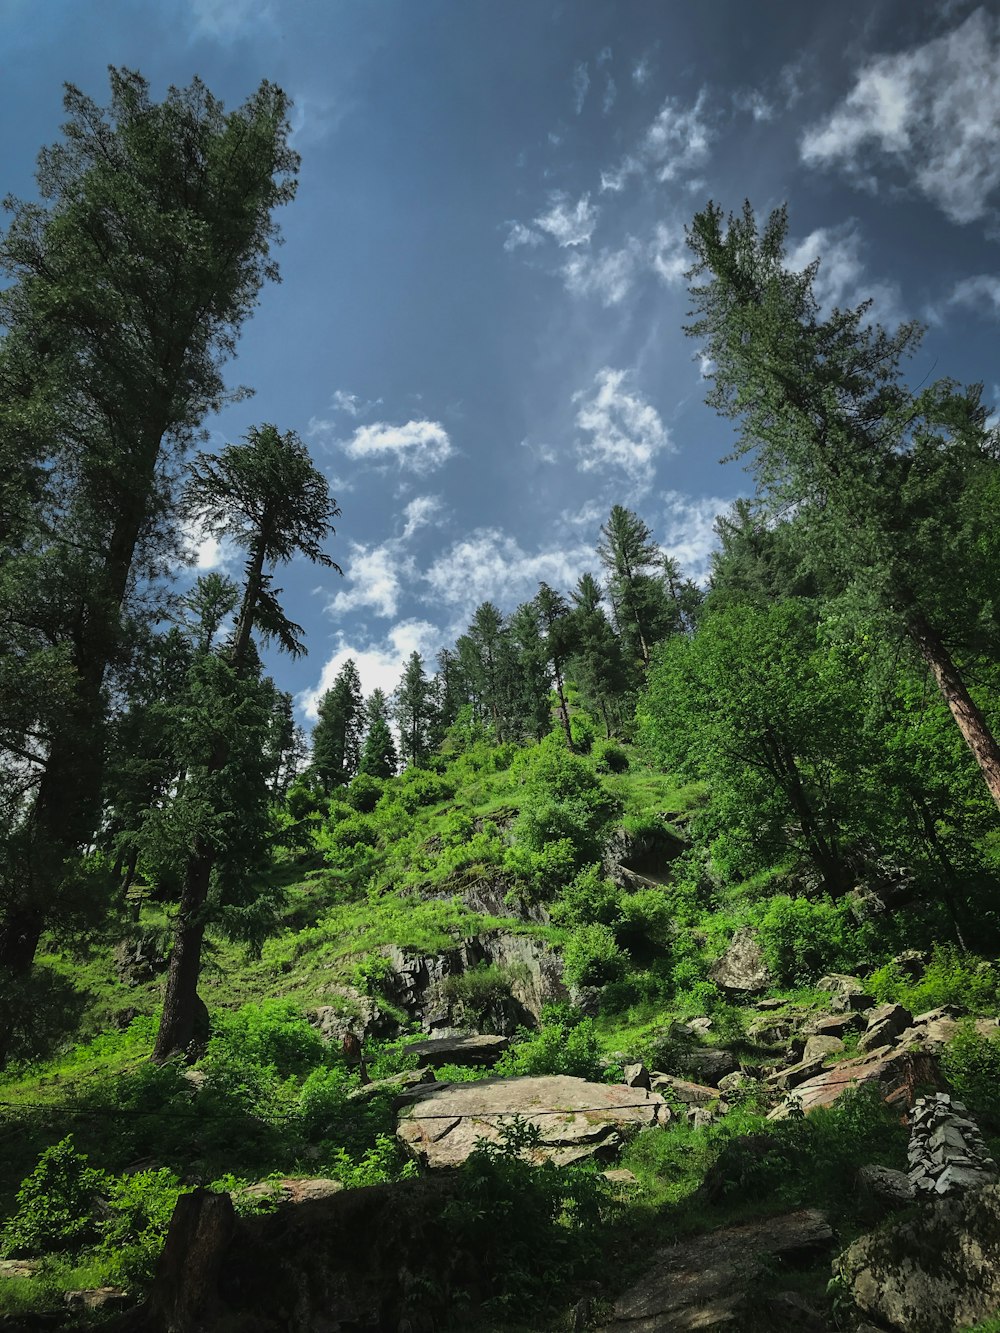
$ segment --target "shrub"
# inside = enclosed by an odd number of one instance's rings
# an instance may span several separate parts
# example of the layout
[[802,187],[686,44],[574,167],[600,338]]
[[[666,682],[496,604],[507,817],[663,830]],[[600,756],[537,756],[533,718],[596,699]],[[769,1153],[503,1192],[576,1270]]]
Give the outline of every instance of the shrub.
[[171,1170],[163,1169],[137,1172],[119,1177],[108,1177],[104,1200],[106,1215],[101,1225],[103,1236],[101,1250],[110,1260],[108,1277],[129,1287],[151,1280],[177,1199],[182,1190],[181,1182]]
[[618,899],[614,930],[620,944],[629,950],[646,949],[662,949],[670,944],[673,932],[671,907],[668,898],[662,890],[653,887],[624,894]]
[[494,1073],[503,1076],[538,1075],[566,1075],[593,1080],[601,1078],[601,1049],[592,1019],[583,1017],[568,1005],[545,1007],[541,1027],[534,1033],[522,1028],[517,1039],[494,1066]]
[[337,823],[330,832],[330,843],[333,848],[353,849],[360,846],[375,847],[379,841],[379,829],[371,816],[355,813]]
[[627,958],[618,945],[613,930],[607,926],[596,924],[576,928],[563,948],[564,976],[568,984],[578,986],[600,986],[620,979],[627,966]]
[[365,814],[370,814],[375,808],[385,789],[385,783],[377,777],[367,774],[357,774],[347,788],[346,800],[355,811]]
[[977,1014],[996,1014],[1000,992],[1000,971],[997,966],[983,959],[959,953],[954,946],[936,946],[921,978],[915,980],[894,963],[890,963],[874,972],[869,981],[874,995],[880,1002],[893,1001],[902,1004],[916,1014],[942,1005],[953,1004]]
[[76,1150],[72,1134],[42,1152],[35,1169],[22,1181],[17,1193],[17,1210],[4,1226],[2,1252],[6,1255],[20,1255],[59,1251],[75,1252],[98,1239],[95,1211],[98,1198],[105,1184],[104,1172],[90,1167],[88,1158]]
[[778,981],[785,985],[807,984],[826,972],[851,970],[863,956],[864,940],[846,902],[835,902],[827,898],[809,899],[778,894],[768,902],[757,922],[758,937],[766,959]]
[[448,976],[443,987],[445,997],[453,1008],[457,1019],[464,1025],[468,1025],[481,1032],[489,1032],[503,1026],[501,1021],[505,1003],[511,999],[514,975],[510,969],[494,965],[481,964],[465,972]]
[[618,891],[612,882],[602,877],[599,864],[594,863],[583,868],[562,891],[559,897],[552,905],[551,912],[552,919],[558,923],[573,926],[588,925],[597,923],[609,925],[614,921],[618,910]]
[[974,1112],[988,1120],[992,1128],[1000,1128],[1000,1038],[991,1039],[977,1032],[970,1021],[962,1024],[960,1031],[942,1054],[941,1067],[949,1083],[958,1095]]
[[575,751],[580,754],[585,754],[589,753],[597,736],[597,730],[593,722],[585,713],[576,712],[571,715],[570,722],[570,729],[573,746]]
[[630,761],[627,752],[620,746],[610,741],[601,741],[594,745],[592,751],[596,767],[599,772],[607,772],[619,774],[629,771]]
[[539,849],[519,844],[506,848],[503,857],[503,868],[527,883],[541,897],[549,897],[573,876],[578,863],[577,850],[572,839],[567,836],[544,843]]

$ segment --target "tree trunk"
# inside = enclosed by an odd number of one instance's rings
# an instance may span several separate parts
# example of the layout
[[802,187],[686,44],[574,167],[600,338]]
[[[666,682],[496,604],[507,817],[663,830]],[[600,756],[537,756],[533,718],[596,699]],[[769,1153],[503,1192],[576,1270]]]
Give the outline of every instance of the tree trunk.
[[573,746],[571,728],[568,711],[568,705],[565,695],[562,677],[558,662],[554,662],[554,673],[561,720],[567,743],[569,749],[572,750]]
[[908,621],[909,632],[931,670],[939,690],[978,765],[993,800],[1000,808],[1000,747],[981,712],[969,693],[961,674],[938,633],[923,616],[918,614]]
[[209,850],[202,845],[189,861],[176,922],[162,1016],[152,1056],[153,1063],[161,1064],[179,1052],[186,1052],[193,1041],[199,1007],[197,989],[200,972],[201,951],[205,928],[204,913],[213,861]]

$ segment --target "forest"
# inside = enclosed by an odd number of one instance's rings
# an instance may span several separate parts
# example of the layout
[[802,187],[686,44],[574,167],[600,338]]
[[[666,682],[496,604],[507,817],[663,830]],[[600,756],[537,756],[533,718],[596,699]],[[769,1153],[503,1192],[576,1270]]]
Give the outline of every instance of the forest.
[[[708,403],[730,421],[752,494],[719,517],[708,581],[690,578],[637,510],[616,502],[594,534],[593,569],[506,612],[488,600],[433,662],[413,652],[394,691],[365,694],[356,661],[344,662],[306,735],[280,667],[308,649],[277,582],[293,558],[338,575],[350,523],[299,435],[265,420],[222,448],[204,452],[204,422],[239,393],[223,375],[265,284],[276,281],[281,210],[295,198],[298,170],[285,94],[269,82],[229,111],[197,80],[155,102],[142,75],[113,68],[107,108],[68,86],[63,137],[38,155],[37,201],[9,200],[0,246],[0,1165],[0,1328],[679,1330],[698,1312],[627,1305],[656,1248],[820,1211],[830,1234],[799,1262],[769,1251],[726,1326],[745,1329],[1000,1329],[998,1286],[968,1276],[948,1307],[878,1305],[850,1267],[857,1248],[892,1228],[977,1234],[958,1203],[858,1189],[860,1170],[914,1168],[912,1104],[955,1105],[975,1120],[989,1201],[1000,1155],[1000,435],[981,386],[946,377],[914,386],[906,373],[924,329],[878,325],[869,303],[826,310],[815,291],[822,259],[797,272],[787,264],[788,214],[702,208],[688,226],[691,340],[709,360]],[[402,1131],[413,1090],[443,1085],[465,1097],[532,1078],[566,1078],[655,1099],[657,1124],[621,1126],[615,1147],[563,1162],[530,1115],[496,1115],[459,1163],[442,1169]],[[222,1198],[235,1233],[218,1280],[177,1278],[183,1209]],[[911,1071],[887,1093],[881,1066],[814,1111],[801,1100],[814,1081],[887,1049]],[[351,1264],[322,1248],[293,1302],[295,1255],[311,1215],[343,1240]],[[191,530],[233,543],[243,563],[238,578],[192,570]],[[427,1084],[422,1047],[457,1038],[485,1041],[490,1060],[445,1047]],[[271,1289],[254,1288],[254,1263],[282,1268]]]

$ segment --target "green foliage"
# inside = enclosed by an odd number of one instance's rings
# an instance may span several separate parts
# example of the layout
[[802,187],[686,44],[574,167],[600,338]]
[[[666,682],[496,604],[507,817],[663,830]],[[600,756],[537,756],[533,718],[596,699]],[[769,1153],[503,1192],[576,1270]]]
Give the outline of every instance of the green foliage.
[[620,774],[628,771],[630,764],[629,756],[625,749],[611,741],[600,741],[593,745],[591,752],[597,771],[602,773],[606,772]]
[[521,1029],[517,1039],[502,1056],[493,1071],[500,1076],[545,1075],[563,1074],[591,1080],[600,1079],[600,1045],[593,1020],[582,1016],[569,1006],[549,1006],[543,1011],[541,1027],[534,1033]]
[[916,1014],[944,1005],[955,1005],[976,1014],[996,1016],[1000,1002],[1000,972],[996,964],[972,955],[962,953],[952,946],[942,945],[935,948],[921,976],[916,978],[892,962],[875,971],[867,981],[879,1003],[890,1001],[902,1004]]
[[572,986],[601,986],[618,980],[624,975],[628,960],[618,944],[613,930],[606,925],[595,924],[576,927],[566,942],[563,953],[565,980]]
[[768,901],[756,921],[757,935],[769,967],[780,985],[805,985],[827,972],[850,972],[865,959],[867,941],[865,932],[854,917],[848,903],[823,897],[811,899],[778,894]]
[[595,924],[612,925],[618,913],[618,891],[612,882],[602,877],[599,865],[595,863],[581,869],[561,892],[552,905],[551,914],[553,920],[571,927]]
[[76,1151],[71,1134],[43,1152],[34,1170],[21,1184],[17,1193],[17,1211],[4,1226],[2,1252],[6,1255],[26,1255],[52,1251],[77,1251],[99,1239],[95,1218],[96,1204],[105,1182],[104,1173],[90,1166],[87,1157]]
[[480,1032],[502,1031],[505,1005],[511,1000],[516,974],[514,970],[496,965],[480,964],[469,970],[445,978],[443,992],[458,1023]]
[[951,1087],[976,1115],[983,1117],[994,1131],[1000,1129],[1000,1037],[988,1037],[977,1032],[972,1021],[966,1021],[956,1036],[945,1049],[941,1058],[941,1067]]
[[236,1013],[219,1017],[210,1040],[206,1060],[206,1070],[210,1072],[223,1067],[237,1067],[242,1064],[272,1069],[281,1077],[302,1074],[325,1059],[326,1049],[317,1031],[289,1001],[273,999],[245,1005]]

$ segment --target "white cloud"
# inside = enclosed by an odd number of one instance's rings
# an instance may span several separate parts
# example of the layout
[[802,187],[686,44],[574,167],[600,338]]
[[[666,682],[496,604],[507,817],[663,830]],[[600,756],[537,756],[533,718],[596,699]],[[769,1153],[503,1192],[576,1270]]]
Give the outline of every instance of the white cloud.
[[626,156],[616,168],[602,173],[602,190],[616,192],[622,190],[629,176],[649,172],[661,183],[672,181],[699,168],[708,158],[712,132],[704,113],[706,94],[703,89],[694,104],[686,107],[677,99],[667,98],[634,151]]
[[583,571],[594,563],[593,544],[569,546],[565,542],[533,553],[525,551],[515,538],[496,528],[483,528],[475,531],[455,543],[435,561],[425,576],[437,604],[446,606],[453,617],[454,632],[463,632],[476,607],[485,600],[495,601],[505,612],[534,596],[541,580],[561,589],[573,586]]
[[381,405],[383,399],[369,400],[363,400],[358,395],[342,389],[336,389],[331,398],[331,406],[333,410],[342,412],[354,418],[358,417],[375,407]]
[[651,250],[651,260],[653,268],[666,284],[673,286],[683,284],[686,273],[691,266],[692,260],[688,250],[682,226],[670,226],[658,222]]
[[981,274],[962,279],[956,285],[948,300],[948,304],[955,304],[987,311],[993,314],[1000,314],[1000,276]]
[[777,113],[776,107],[758,89],[744,89],[736,91],[733,95],[733,104],[737,110],[750,114],[755,122],[765,122],[774,119]]
[[510,229],[504,244],[504,250],[509,252],[523,246],[535,247],[544,240],[540,233],[517,221],[511,221],[506,224]]
[[215,570],[230,570],[238,557],[238,552],[231,541],[224,538],[220,540],[205,533],[194,520],[184,520],[180,526],[181,544],[182,550],[191,562],[191,566],[199,575]]
[[642,258],[641,248],[633,238],[628,238],[625,246],[618,250],[607,248],[596,254],[577,252],[567,260],[562,270],[567,290],[578,296],[597,296],[606,307],[618,304],[625,298],[632,286]]
[[200,35],[228,41],[245,29],[271,28],[274,23],[273,5],[266,0],[189,0],[192,15],[195,21],[195,31]]
[[441,423],[424,419],[412,420],[400,425],[376,422],[358,428],[350,439],[339,443],[348,457],[359,461],[381,462],[394,458],[401,467],[409,468],[418,473],[424,473],[440,466],[456,453],[447,431]]
[[821,260],[813,287],[814,293],[822,308],[828,312],[835,306],[855,306],[868,299],[872,300],[871,318],[887,325],[898,324],[902,318],[900,293],[896,284],[867,278],[862,252],[863,242],[855,222],[848,222],[837,227],[816,229],[789,250],[786,261],[789,268],[799,272],[815,259]]
[[352,542],[350,555],[343,561],[345,576],[349,581],[349,586],[338,591],[329,602],[326,609],[333,614],[342,614],[370,607],[377,615],[388,618],[396,615],[402,588],[400,576],[413,574],[412,560],[402,555],[393,542],[370,547]]
[[442,504],[439,497],[431,495],[415,496],[405,507],[403,513],[405,524],[399,541],[408,541],[418,529],[431,524],[442,509]]
[[610,113],[617,99],[617,86],[613,77],[609,73],[606,78],[604,93],[602,101],[602,114],[606,116]]
[[433,655],[445,642],[445,637],[437,627],[424,620],[408,619],[393,625],[384,639],[361,645],[349,642],[343,635],[339,635],[336,649],[323,666],[320,678],[315,687],[304,691],[297,696],[296,703],[306,718],[314,722],[317,717],[318,704],[324,693],[331,688],[338,673],[348,658],[352,658],[357,666],[364,694],[368,696],[377,686],[390,695],[399,682],[405,663],[413,651],[421,652],[429,673],[433,670]]
[[590,203],[589,194],[584,194],[572,206],[567,195],[560,191],[550,195],[548,211],[534,219],[535,226],[552,237],[560,247],[579,246],[589,242],[597,221],[598,209]]
[[586,63],[580,62],[574,69],[572,80],[574,99],[574,110],[578,116],[582,111],[590,84],[590,77]]
[[664,552],[677,560],[684,575],[704,584],[709,572],[711,552],[719,545],[713,526],[719,514],[728,510],[734,501],[717,497],[703,497],[693,498],[676,491],[667,491],[663,497],[665,504],[663,526],[665,537],[661,545]]
[[1000,181],[1000,16],[978,8],[951,32],[894,55],[875,57],[862,69],[848,95],[825,121],[806,131],[799,146],[803,161],[813,165],[841,164],[857,182],[877,189],[877,179],[871,173],[872,160],[895,161],[910,177],[917,187],[955,223],[968,223],[984,216]]
[[580,441],[578,466],[581,471],[610,468],[622,470],[634,483],[639,494],[651,485],[656,457],[673,449],[668,432],[655,408],[637,392],[630,389],[631,372],[605,367],[597,373],[593,391],[579,391],[572,400],[578,404],[576,426],[589,437]]
[[636,62],[632,70],[632,77],[633,81],[637,87],[641,88],[645,86],[652,74],[652,66],[651,61],[648,55],[644,55],[641,59]]

